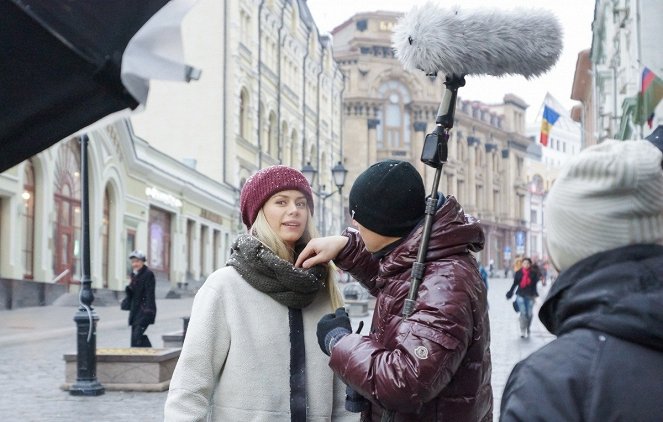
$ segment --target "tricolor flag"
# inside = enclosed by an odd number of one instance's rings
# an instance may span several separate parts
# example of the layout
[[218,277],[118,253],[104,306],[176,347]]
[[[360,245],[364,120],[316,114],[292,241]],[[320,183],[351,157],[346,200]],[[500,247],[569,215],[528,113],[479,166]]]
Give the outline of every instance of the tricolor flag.
[[543,113],[540,138],[540,143],[547,147],[548,143],[548,139],[551,127],[556,123],[560,116],[559,113],[554,110],[545,104]]
[[642,124],[646,121],[651,129],[654,115],[654,111],[663,97],[663,80],[648,68],[644,66],[642,77],[640,99],[638,118],[638,122]]

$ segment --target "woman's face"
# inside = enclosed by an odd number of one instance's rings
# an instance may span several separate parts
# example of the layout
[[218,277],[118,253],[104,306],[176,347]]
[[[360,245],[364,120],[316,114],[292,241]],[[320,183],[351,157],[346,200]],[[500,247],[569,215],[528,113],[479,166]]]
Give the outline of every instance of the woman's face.
[[269,225],[272,229],[289,247],[294,248],[297,241],[301,238],[305,231],[309,214],[307,201],[305,196],[300,192],[296,190],[286,190],[278,193],[269,198],[263,207],[263,211]]

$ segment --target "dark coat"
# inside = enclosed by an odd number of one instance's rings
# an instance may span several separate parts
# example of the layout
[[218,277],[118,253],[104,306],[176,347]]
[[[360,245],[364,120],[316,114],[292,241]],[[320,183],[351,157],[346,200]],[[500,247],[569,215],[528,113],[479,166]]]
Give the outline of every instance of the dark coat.
[[579,262],[561,274],[553,286],[539,313],[540,318],[548,330],[559,337],[515,366],[506,385],[501,405],[500,421],[662,421],[663,415],[663,246],[651,245],[636,245],[616,249],[591,256]]
[[381,405],[397,411],[395,421],[492,421],[492,400],[489,320],[487,310],[486,287],[481,279],[476,261],[469,252],[483,249],[484,234],[477,220],[465,215],[455,198],[449,196],[436,213],[427,254],[425,275],[420,287],[414,312],[406,321],[401,318],[403,304],[409,291],[412,264],[416,258],[423,231],[421,223],[388,254],[378,260],[366,251],[358,233],[346,232],[350,239],[335,261],[339,267],[349,272],[366,286],[377,299],[370,336],[350,334],[338,341],[332,351],[330,366],[347,383],[372,402],[369,420],[379,421],[382,413]]
[[523,276],[523,268],[519,269],[514,275],[514,280],[512,285],[508,293],[508,297],[510,298],[515,288],[516,292],[516,295],[524,297],[538,297],[537,287],[537,283],[541,281],[541,276],[539,272],[532,265],[530,268],[530,284],[524,288],[520,288],[519,286]]
[[131,274],[131,283],[126,287],[125,291],[131,302],[129,317],[128,321],[129,325],[139,325],[146,327],[151,324],[154,324],[156,315],[155,288],[155,277],[152,271],[148,267],[144,265],[137,274]]

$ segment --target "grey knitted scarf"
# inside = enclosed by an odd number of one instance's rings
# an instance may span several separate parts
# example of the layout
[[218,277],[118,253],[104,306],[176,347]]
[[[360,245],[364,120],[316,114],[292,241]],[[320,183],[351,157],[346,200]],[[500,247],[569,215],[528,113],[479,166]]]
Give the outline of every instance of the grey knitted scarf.
[[320,289],[325,285],[326,268],[320,265],[310,269],[296,268],[289,262],[279,257],[252,235],[240,235],[233,244],[231,250],[231,256],[226,264],[234,267],[238,272],[251,286],[268,295],[280,303],[291,308],[301,309],[312,303]]

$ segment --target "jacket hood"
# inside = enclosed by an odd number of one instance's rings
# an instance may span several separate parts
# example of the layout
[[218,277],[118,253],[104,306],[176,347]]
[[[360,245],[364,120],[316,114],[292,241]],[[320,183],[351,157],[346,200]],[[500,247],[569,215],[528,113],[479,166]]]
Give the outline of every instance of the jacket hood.
[[[450,256],[472,252],[477,252],[483,249],[484,243],[484,233],[478,220],[471,216],[465,214],[461,206],[453,196],[447,196],[437,210],[435,214],[426,257],[426,262],[439,260]],[[400,272],[405,268],[409,269],[416,260],[418,249],[422,241],[425,218],[423,219],[404,240],[401,244],[385,257],[381,267],[384,275]]]
[[539,313],[539,317],[549,331],[558,336],[575,328],[589,328],[599,330],[614,336],[658,350],[663,350],[663,245],[633,245],[615,249],[594,255],[580,261],[561,274],[552,287]]

